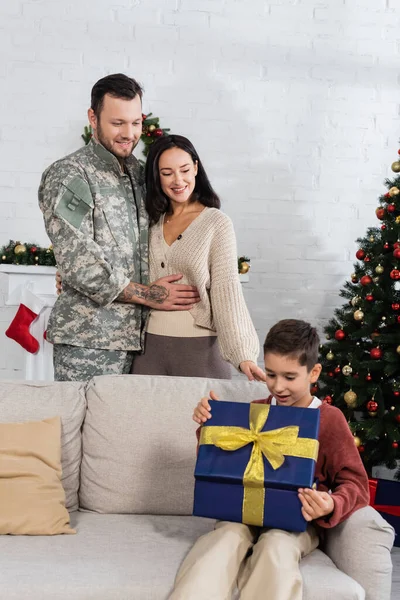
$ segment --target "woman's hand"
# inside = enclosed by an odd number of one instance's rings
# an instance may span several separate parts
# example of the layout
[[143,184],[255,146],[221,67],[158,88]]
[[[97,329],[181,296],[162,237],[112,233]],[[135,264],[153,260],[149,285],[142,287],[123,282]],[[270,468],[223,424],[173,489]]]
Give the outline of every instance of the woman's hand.
[[56,283],[57,295],[60,295],[62,291],[62,280],[60,272],[57,270],[55,278],[56,278]]
[[192,418],[196,422],[201,425],[209,419],[211,418],[211,408],[209,403],[209,399],[214,400],[219,400],[218,396],[212,391],[210,391],[210,397],[203,397],[197,405],[194,410]]
[[254,381],[254,380],[266,382],[266,376],[265,372],[252,361],[244,361],[239,364],[240,371],[244,373],[250,381]]

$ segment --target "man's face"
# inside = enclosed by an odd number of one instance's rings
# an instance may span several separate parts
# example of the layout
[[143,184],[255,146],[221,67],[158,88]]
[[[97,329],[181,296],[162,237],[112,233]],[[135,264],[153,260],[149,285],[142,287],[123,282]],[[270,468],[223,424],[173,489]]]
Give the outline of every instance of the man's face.
[[126,158],[132,154],[133,150],[139,141],[142,133],[142,111],[141,100],[138,94],[134,99],[130,100],[120,98],[116,98],[107,94],[104,96],[103,105],[98,119],[91,108],[88,112],[89,120],[94,132],[96,139],[108,150],[120,160]]
[[270,352],[267,352],[264,357],[266,376],[266,382],[270,392],[275,398],[278,405],[285,406],[307,407],[313,398],[310,392],[310,385],[316,382],[321,371],[321,364],[316,364],[309,372],[306,366],[301,366],[297,358],[290,356],[284,356]]

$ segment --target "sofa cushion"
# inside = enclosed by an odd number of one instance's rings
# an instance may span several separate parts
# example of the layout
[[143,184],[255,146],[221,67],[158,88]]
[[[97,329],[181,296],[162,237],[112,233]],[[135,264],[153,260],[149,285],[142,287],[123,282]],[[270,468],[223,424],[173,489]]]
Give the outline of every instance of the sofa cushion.
[[13,422],[23,422],[40,420],[57,416],[61,417],[62,432],[61,439],[62,482],[66,495],[66,505],[69,510],[76,510],[78,506],[79,475],[81,458],[81,428],[86,408],[85,385],[81,383],[69,382],[30,382],[2,381],[0,388],[0,422],[4,423]]
[[69,514],[65,507],[65,493],[61,483],[61,424],[59,416],[44,420],[24,423],[0,423],[0,534],[27,535],[52,535],[75,532],[69,526]]
[[92,380],[87,391],[88,408],[83,430],[83,457],[81,471],[80,506],[86,509],[106,513],[133,513],[191,515],[193,506],[194,470],[196,455],[196,426],[191,417],[196,403],[212,389],[223,398],[235,401],[245,401],[265,397],[267,393],[265,385],[255,382],[251,383],[244,379],[235,382],[197,378],[131,375],[97,377]]
[[[77,530],[77,536],[61,536],[49,538],[0,538],[1,569],[0,574],[0,596],[12,600],[99,600],[167,600],[177,571],[183,559],[197,538],[212,528],[214,521],[192,517],[129,515],[103,515],[75,512],[71,517],[71,523]],[[322,557],[320,551],[315,551],[301,562],[301,569],[305,582],[304,600],[362,600],[364,597],[350,579],[339,572],[327,557]]]

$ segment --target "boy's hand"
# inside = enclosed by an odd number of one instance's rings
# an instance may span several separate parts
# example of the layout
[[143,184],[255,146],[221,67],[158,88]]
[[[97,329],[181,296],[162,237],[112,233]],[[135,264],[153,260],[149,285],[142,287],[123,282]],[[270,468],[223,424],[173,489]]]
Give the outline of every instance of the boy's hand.
[[219,400],[218,396],[212,391],[210,391],[210,398],[204,396],[194,409],[193,420],[201,425],[209,419],[211,418],[211,408],[209,404],[209,399],[215,400]]
[[334,501],[332,496],[326,492],[309,489],[300,488],[298,491],[298,495],[302,505],[302,514],[306,521],[311,521],[330,514],[334,511]]
[[241,372],[245,374],[250,381],[256,380],[266,382],[266,376],[265,372],[252,361],[242,361],[239,366]]

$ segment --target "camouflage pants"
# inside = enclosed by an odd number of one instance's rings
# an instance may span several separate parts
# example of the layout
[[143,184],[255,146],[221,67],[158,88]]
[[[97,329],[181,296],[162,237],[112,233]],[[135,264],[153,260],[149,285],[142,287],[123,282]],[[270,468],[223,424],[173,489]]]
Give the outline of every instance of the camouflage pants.
[[89,381],[93,376],[112,374],[129,374],[130,372],[135,352],[94,349],[61,344],[54,344],[53,351],[53,355],[54,375],[55,381]]

